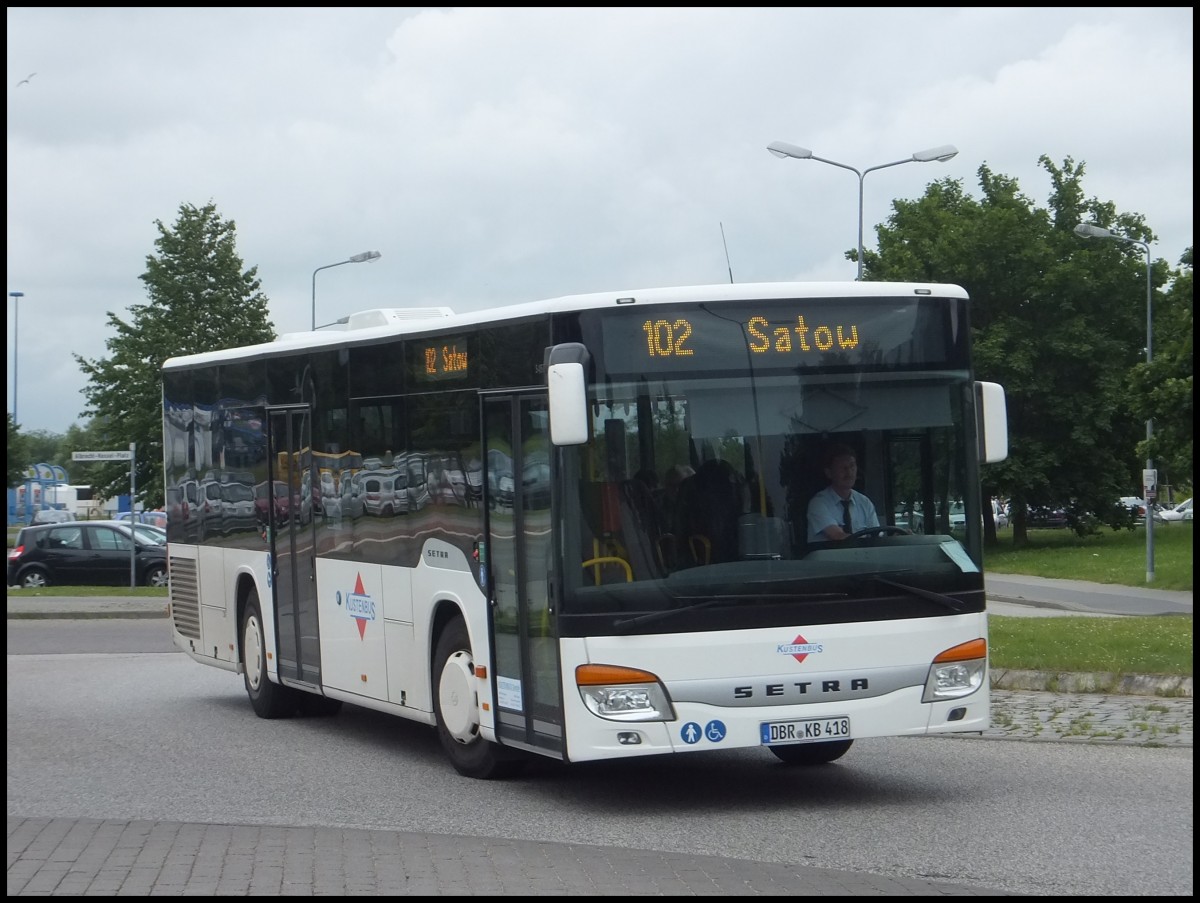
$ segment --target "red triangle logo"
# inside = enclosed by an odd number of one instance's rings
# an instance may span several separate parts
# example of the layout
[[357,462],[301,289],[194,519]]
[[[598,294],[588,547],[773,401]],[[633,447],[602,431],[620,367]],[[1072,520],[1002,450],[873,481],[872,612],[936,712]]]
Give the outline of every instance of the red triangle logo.
[[[356,595],[365,596],[365,589],[361,577],[361,572],[356,575],[356,582],[354,592]],[[365,639],[365,635],[366,619],[360,617],[355,619],[357,624],[358,631],[360,635],[360,641]]]

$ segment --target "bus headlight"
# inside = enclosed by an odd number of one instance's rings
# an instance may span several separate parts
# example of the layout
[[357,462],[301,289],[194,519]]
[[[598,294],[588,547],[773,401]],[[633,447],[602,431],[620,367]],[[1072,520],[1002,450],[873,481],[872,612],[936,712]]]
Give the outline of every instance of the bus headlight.
[[987,671],[987,641],[981,638],[951,648],[939,654],[932,663],[927,678],[922,699],[926,703],[960,698],[974,693],[983,685]]
[[592,713],[605,719],[617,721],[646,721],[675,720],[674,712],[665,689],[655,674],[641,670],[619,666],[588,664],[576,667],[576,682],[583,702]]

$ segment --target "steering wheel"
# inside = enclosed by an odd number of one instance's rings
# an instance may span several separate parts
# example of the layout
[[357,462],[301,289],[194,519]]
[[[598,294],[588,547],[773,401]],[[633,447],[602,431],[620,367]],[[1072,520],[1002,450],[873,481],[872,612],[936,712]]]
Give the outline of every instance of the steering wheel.
[[848,539],[855,540],[877,535],[910,535],[910,531],[901,527],[890,525],[881,525],[861,529],[851,534]]

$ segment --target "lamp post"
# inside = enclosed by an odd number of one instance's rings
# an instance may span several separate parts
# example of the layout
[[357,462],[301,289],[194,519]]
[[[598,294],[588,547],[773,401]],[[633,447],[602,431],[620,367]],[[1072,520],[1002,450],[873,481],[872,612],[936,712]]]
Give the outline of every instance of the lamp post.
[[[1104,238],[1141,245],[1146,251],[1146,361],[1148,367],[1152,362],[1152,281],[1151,250],[1148,242],[1115,234],[1104,228],[1089,223],[1079,223],[1074,230],[1075,234],[1083,239],[1096,238]],[[1146,529],[1146,583],[1152,583],[1155,577],[1154,552],[1154,521],[1151,498],[1144,498],[1146,505],[1145,525]],[[1146,421],[1146,436],[1148,456],[1146,460],[1143,491],[1145,496],[1145,480],[1154,469],[1153,460],[1149,453],[1149,446],[1153,436],[1153,419],[1149,416]]]
[[959,153],[955,146],[947,145],[916,152],[904,159],[869,167],[861,171],[849,165],[814,155],[811,150],[785,142],[775,141],[766,147],[774,156],[814,160],[852,171],[857,175],[859,182],[858,209],[857,280],[861,281],[863,277],[863,248],[864,182],[866,174],[876,170],[912,162],[943,162],[951,159]]
[[10,291],[8,296],[14,299],[14,331],[13,335],[14,351],[13,374],[13,418],[14,426],[19,425],[18,412],[18,376],[19,354],[19,299],[25,295],[20,291]]
[[380,252],[372,250],[353,255],[346,259],[338,262],[316,268],[313,272],[312,281],[312,331],[316,330],[316,274],[321,270],[352,263],[359,263],[374,260],[381,257]]

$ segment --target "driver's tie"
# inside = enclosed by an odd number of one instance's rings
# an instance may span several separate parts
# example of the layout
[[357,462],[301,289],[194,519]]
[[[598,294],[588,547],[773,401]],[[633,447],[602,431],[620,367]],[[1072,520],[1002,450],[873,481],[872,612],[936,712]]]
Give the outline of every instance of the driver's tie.
[[843,508],[843,529],[847,534],[851,534],[853,532],[852,527],[850,500],[846,499],[840,501]]

